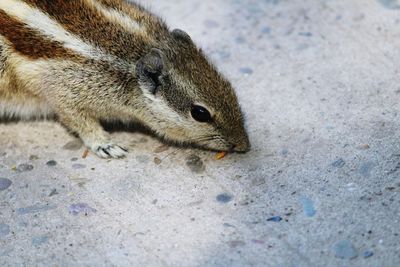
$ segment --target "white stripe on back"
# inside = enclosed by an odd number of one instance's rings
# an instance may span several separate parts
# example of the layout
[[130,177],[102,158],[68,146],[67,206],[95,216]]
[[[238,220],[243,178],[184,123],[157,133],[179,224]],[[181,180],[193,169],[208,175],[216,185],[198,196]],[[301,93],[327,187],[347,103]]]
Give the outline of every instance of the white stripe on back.
[[140,24],[127,15],[116,10],[111,8],[108,8],[99,3],[95,0],[86,0],[86,2],[90,4],[95,8],[106,18],[113,23],[118,25],[120,26],[125,30],[130,32],[135,33],[139,32],[143,30]]

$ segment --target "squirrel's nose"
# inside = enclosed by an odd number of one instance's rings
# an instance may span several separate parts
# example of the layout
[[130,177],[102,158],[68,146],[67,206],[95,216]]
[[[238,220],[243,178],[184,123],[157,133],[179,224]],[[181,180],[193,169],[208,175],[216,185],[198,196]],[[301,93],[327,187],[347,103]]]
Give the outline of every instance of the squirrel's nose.
[[246,139],[241,142],[237,143],[233,146],[233,151],[236,152],[244,153],[250,151],[251,147],[250,143],[248,139]]

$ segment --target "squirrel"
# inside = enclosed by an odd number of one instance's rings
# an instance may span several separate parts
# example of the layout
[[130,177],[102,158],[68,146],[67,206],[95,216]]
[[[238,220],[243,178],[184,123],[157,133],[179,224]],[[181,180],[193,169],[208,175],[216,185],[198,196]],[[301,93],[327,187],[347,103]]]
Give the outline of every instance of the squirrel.
[[125,0],[0,0],[0,117],[24,119],[55,117],[69,130],[77,134],[88,148],[102,158],[122,158],[128,153],[127,149],[111,140],[110,134],[102,128],[100,121],[138,122],[148,128],[163,140],[192,145],[209,150],[232,152],[247,152],[251,146],[244,125],[244,119],[235,92],[230,83],[207,58],[187,33],[180,29],[170,30],[163,20],[138,4]]

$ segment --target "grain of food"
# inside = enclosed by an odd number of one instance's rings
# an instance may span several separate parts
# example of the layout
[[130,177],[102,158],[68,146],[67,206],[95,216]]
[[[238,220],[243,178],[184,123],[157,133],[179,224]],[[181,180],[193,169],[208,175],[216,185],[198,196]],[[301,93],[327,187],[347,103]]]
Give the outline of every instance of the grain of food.
[[89,150],[87,149],[85,149],[84,154],[83,152],[82,158],[85,159],[87,158],[89,154]]
[[219,152],[218,154],[217,152],[216,159],[219,160],[223,159],[226,155],[228,153],[224,152]]

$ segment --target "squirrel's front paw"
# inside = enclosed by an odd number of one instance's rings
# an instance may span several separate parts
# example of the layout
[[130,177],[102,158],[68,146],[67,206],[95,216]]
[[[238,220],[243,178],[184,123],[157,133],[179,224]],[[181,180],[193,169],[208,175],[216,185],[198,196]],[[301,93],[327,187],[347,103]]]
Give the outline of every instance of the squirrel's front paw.
[[128,154],[128,150],[123,147],[120,146],[115,144],[107,144],[103,145],[95,146],[92,150],[95,154],[102,158],[113,158],[118,159],[123,158]]

